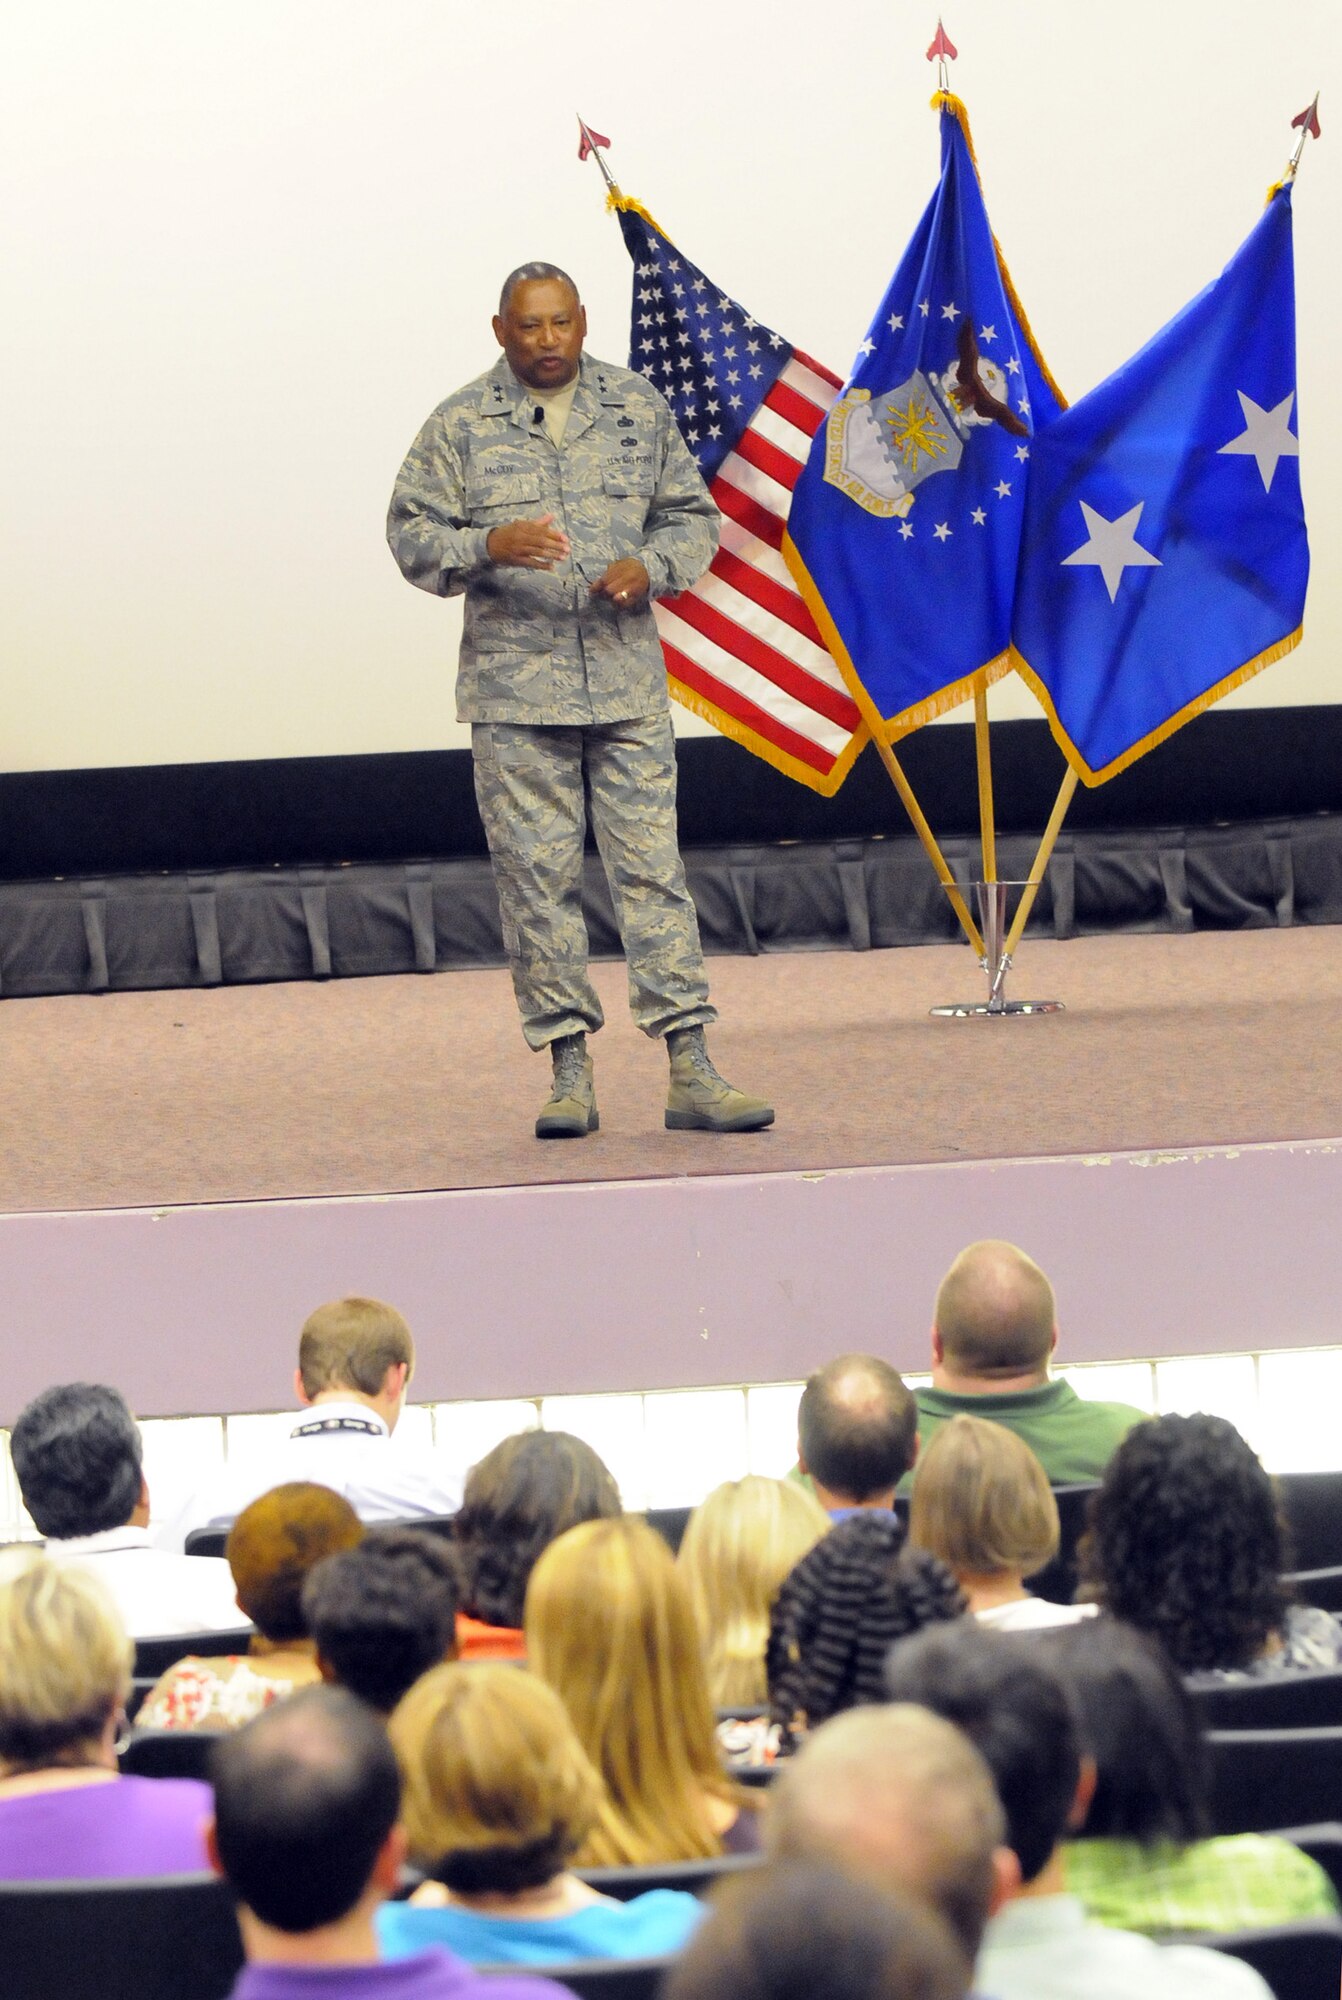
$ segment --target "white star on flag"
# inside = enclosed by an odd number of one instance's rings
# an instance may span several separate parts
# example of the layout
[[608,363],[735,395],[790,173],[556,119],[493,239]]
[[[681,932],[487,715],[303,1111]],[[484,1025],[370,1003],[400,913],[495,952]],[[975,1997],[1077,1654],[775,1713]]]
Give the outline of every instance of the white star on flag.
[[909,522],[905,521],[900,524],[899,531],[901,538],[907,540],[913,538],[914,534],[913,526]]
[[1163,566],[1159,558],[1135,542],[1136,531],[1145,503],[1141,502],[1113,521],[1109,521],[1083,501],[1080,505],[1088,532],[1088,540],[1062,560],[1061,566],[1094,566],[1100,569],[1112,603],[1115,599],[1126,567]]
[[1219,449],[1218,455],[1247,455],[1255,458],[1266,493],[1270,491],[1280,457],[1299,457],[1299,440],[1288,428],[1295,392],[1291,392],[1278,404],[1268,411],[1241,390],[1237,392],[1245,423],[1245,430]]
[[934,527],[934,537],[943,542],[951,536],[952,531],[947,523],[941,522]]
[[869,355],[875,352],[875,344],[867,337],[860,345],[859,352],[865,355]]
[[946,305],[942,307],[942,318],[953,322],[960,314],[960,310],[953,300]]

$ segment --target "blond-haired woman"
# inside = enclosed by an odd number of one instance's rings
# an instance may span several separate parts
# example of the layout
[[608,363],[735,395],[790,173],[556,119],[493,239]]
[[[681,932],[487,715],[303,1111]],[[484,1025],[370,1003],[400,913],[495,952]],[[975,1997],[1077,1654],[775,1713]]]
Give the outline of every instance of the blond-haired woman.
[[1042,1569],[1057,1553],[1060,1529],[1056,1502],[1042,1465],[1025,1443],[1005,1426],[968,1415],[958,1415],[939,1428],[918,1458],[910,1509],[908,1544],[937,1556],[953,1572],[978,1620],[997,1629],[1020,1630],[1069,1623],[1094,1613],[1094,1605],[1059,1605],[1029,1594],[1024,1580]]
[[767,1701],[765,1658],[772,1606],[784,1578],[831,1527],[829,1516],[810,1492],[797,1482],[752,1475],[719,1485],[692,1513],[676,1560],[687,1586],[704,1657],[711,1700],[720,1708],[762,1705]]
[[545,1963],[593,1957],[626,1958],[663,1955],[678,1950],[703,1916],[703,1905],[685,1891],[655,1890],[622,1903],[601,1895],[570,1872],[570,1863],[602,1811],[604,1789],[555,1692],[533,1676],[506,1665],[448,1664],[425,1674],[400,1702],[388,1725],[404,1781],[403,1817],[414,1858],[430,1877],[407,1903],[387,1904],[379,1914],[379,1937],[386,1956],[404,1956],[437,1944],[474,1963]]
[[526,1597],[525,1628],[529,1666],[562,1698],[581,1744],[604,1780],[606,1794],[596,1824],[576,1856],[581,1865],[635,1864],[710,1856],[728,1849],[747,1852],[758,1845],[756,1802],[724,1776],[714,1743],[713,1714],[688,1593],[666,1544],[644,1521],[629,1517],[588,1523],[566,1532],[542,1554],[532,1574]]
[[209,1785],[186,1779],[148,1779],[118,1774],[116,1747],[130,1685],[133,1648],[107,1589],[100,1580],[73,1563],[55,1563],[32,1549],[5,1551],[0,1558],[0,1880],[84,1879],[194,1872],[208,1866],[202,1831],[213,1804]]

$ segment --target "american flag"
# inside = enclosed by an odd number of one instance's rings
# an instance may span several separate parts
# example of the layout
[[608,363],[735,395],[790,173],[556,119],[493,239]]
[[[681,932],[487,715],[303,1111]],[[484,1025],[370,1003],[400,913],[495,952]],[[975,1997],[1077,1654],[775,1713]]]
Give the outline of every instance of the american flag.
[[635,268],[629,363],[664,394],[723,516],[720,552],[694,589],[658,602],[656,614],[672,692],[681,702],[792,777],[826,795],[836,791],[867,738],[866,726],[780,553],[793,489],[816,433],[842,384],[834,375],[744,312],[675,247],[637,204],[621,201],[618,219]]

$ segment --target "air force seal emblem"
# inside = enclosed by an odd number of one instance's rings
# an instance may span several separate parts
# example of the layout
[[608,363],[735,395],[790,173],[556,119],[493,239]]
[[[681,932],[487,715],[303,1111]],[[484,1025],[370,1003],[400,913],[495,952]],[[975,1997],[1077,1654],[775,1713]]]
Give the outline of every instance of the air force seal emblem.
[[1028,427],[1009,408],[1005,378],[997,365],[979,356],[972,331],[965,327],[960,336],[958,365],[953,360],[943,373],[916,370],[899,385],[875,397],[869,390],[851,386],[833,407],[828,418],[824,478],[874,516],[903,517],[913,508],[916,487],[936,473],[957,471],[975,426],[996,423],[1017,435],[1028,435]]

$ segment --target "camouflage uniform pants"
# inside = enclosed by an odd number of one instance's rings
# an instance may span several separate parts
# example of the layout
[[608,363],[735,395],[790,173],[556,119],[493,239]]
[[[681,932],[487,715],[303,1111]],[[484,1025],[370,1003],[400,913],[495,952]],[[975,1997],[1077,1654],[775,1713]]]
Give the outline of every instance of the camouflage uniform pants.
[[601,1028],[604,1014],[588,975],[588,937],[580,903],[587,811],[610,887],[626,955],[631,1012],[649,1037],[713,1021],[696,920],[678,847],[675,804],[676,770],[670,714],[582,727],[474,724],[472,738],[476,794],[491,854],[504,938],[526,1041],[535,1050],[562,1036]]

